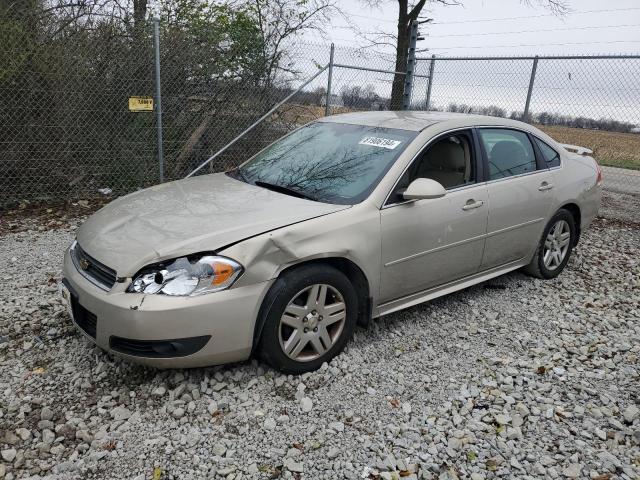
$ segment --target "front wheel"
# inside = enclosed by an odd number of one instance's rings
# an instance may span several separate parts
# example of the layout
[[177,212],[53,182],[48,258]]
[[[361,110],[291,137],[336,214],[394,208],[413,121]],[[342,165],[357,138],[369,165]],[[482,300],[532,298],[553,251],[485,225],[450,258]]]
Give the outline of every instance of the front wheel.
[[264,318],[264,325],[258,348],[262,358],[273,367],[284,372],[298,374],[317,369],[325,362],[329,361],[342,350],[352,334],[355,327],[358,308],[356,292],[348,278],[341,272],[328,265],[317,264],[300,267],[286,273],[277,280],[265,299]]
[[552,218],[546,226],[535,254],[530,264],[525,267],[523,270],[533,276],[544,279],[551,279],[557,277],[565,267],[569,259],[573,247],[576,234],[575,220],[572,214],[566,210],[560,209]]

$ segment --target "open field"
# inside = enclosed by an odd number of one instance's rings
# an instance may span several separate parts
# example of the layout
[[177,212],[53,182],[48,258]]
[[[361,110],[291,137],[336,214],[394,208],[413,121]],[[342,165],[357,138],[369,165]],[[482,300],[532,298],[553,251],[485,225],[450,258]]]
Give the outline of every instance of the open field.
[[536,125],[542,130],[559,142],[572,144],[586,147],[594,150],[594,157],[603,165],[640,170],[640,134],[624,133],[582,129],[559,126],[550,126]]

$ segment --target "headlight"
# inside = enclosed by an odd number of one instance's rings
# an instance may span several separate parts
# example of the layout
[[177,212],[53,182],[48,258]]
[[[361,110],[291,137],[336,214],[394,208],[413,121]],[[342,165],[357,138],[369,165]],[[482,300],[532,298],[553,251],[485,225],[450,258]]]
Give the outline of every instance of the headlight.
[[194,260],[184,257],[165,263],[145,268],[133,281],[127,291],[132,292],[154,294],[162,294],[176,296],[194,296],[219,291],[229,288],[243,272],[243,267],[235,261],[225,257],[210,255],[206,255]]

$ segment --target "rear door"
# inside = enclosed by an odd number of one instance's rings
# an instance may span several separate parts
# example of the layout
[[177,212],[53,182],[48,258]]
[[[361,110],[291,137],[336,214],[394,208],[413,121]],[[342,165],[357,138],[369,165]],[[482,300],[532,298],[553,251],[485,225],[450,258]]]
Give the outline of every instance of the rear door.
[[553,175],[536,152],[530,135],[524,131],[508,128],[477,128],[478,135],[483,153],[487,175],[487,189],[489,200],[489,206],[486,241],[480,270],[485,270],[522,259],[531,254],[538,243],[554,199]]

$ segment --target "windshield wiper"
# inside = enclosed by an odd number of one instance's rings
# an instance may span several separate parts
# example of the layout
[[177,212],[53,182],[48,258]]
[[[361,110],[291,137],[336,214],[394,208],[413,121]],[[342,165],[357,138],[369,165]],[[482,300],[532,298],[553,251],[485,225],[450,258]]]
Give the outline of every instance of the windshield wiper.
[[240,168],[241,167],[236,167],[231,170],[230,169],[227,173],[236,178],[237,178],[246,183],[250,183]]
[[284,186],[262,181],[255,181],[254,184],[261,187],[265,188],[281,193],[286,194],[300,198],[306,199],[314,201],[318,201],[317,199],[311,196],[296,190],[289,187]]

